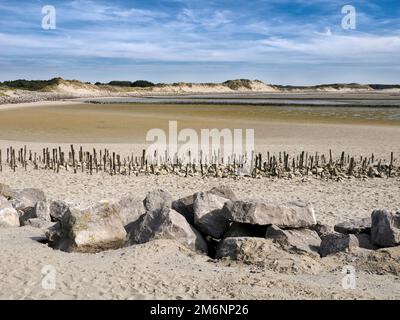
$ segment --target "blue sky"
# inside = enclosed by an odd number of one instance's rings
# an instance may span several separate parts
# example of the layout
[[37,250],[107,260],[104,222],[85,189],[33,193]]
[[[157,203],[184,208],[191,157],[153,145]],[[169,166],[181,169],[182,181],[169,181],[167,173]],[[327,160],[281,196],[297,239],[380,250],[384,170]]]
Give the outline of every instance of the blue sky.
[[[369,1],[299,0],[234,0],[152,0],[138,1],[116,0],[84,0],[64,1],[40,0],[20,1],[0,0],[0,81],[23,78],[30,79],[48,79],[56,76],[87,81],[131,80],[144,79],[156,82],[216,82],[239,78],[259,79],[268,83],[301,85],[340,82],[381,83],[400,83],[400,0]],[[357,30],[343,30],[341,23],[343,17],[342,6],[350,4],[357,9]],[[56,8],[57,30],[43,30],[41,26],[43,16],[41,12],[43,5],[52,5]]]

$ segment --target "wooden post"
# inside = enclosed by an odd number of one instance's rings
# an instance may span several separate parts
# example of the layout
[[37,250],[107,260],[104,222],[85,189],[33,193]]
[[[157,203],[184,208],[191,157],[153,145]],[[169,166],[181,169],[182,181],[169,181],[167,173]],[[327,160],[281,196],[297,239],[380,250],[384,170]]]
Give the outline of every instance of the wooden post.
[[390,160],[389,171],[388,177],[392,177],[391,176],[392,169],[393,167],[394,153],[392,152],[391,151],[391,156]]

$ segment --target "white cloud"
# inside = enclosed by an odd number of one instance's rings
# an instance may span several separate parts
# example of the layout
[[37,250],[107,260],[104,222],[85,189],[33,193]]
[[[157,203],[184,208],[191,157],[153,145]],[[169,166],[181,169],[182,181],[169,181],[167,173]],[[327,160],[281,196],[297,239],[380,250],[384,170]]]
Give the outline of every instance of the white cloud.
[[[58,6],[58,25],[56,32],[40,30],[40,18],[36,27],[28,24],[21,24],[21,30],[17,28],[10,32],[0,31],[0,60],[3,64],[14,59],[25,61],[49,61],[53,64],[62,63],[67,60],[78,62],[84,59],[89,61],[98,58],[123,59],[128,60],[134,65],[139,61],[146,61],[175,63],[192,62],[222,63],[263,64],[293,66],[332,63],[359,63],[372,66],[378,63],[388,66],[396,66],[400,53],[400,34],[392,31],[384,35],[371,33],[351,32],[345,33],[332,25],[328,18],[320,21],[299,24],[295,21],[286,21],[284,16],[260,18],[232,10],[215,10],[208,8],[192,8],[184,1],[185,7],[178,12],[164,12],[160,10],[148,10],[111,5],[87,0],[77,0]],[[27,11],[36,12],[37,10],[28,5]]]

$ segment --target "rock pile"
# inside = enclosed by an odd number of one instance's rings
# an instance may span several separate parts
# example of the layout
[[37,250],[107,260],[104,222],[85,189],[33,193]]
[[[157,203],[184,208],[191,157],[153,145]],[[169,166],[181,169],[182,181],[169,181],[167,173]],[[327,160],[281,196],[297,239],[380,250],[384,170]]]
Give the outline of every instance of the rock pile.
[[[386,210],[375,210],[370,217],[340,223],[332,227],[318,223],[312,205],[300,202],[290,202],[283,205],[257,201],[241,201],[228,187],[219,187],[193,194],[177,200],[166,190],[156,190],[148,193],[144,201],[132,195],[117,201],[103,201],[88,208],[73,207],[62,201],[48,201],[42,191],[37,189],[14,190],[0,183],[0,227],[9,227],[28,226],[44,229],[50,247],[69,252],[77,252],[92,253],[140,244],[159,239],[172,239],[201,254],[207,254],[213,258],[227,258],[241,260],[261,261],[272,257],[302,264],[343,252],[348,252],[355,248],[379,251],[383,248],[400,246],[400,212],[390,212]],[[297,260],[299,256],[303,257],[301,261]]]

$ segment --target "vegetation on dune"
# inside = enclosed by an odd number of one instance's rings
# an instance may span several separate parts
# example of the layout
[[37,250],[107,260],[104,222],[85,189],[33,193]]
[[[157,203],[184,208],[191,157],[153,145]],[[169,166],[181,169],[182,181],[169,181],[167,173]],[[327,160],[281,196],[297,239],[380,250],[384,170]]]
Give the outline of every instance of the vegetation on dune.
[[[243,89],[253,90],[255,84],[263,84],[262,81],[245,79],[229,80],[222,83],[195,83],[179,82],[170,84],[162,83],[156,84],[146,80],[128,81],[113,81],[106,83],[96,82],[94,85],[89,82],[83,82],[76,80],[66,80],[59,77],[48,80],[27,80],[23,79],[11,81],[0,82],[0,92],[0,96],[5,96],[1,92],[8,89],[16,89],[34,91],[42,91],[51,92],[61,85],[71,86],[75,88],[95,89],[104,89],[115,92],[128,92],[135,88],[150,88],[157,87],[162,88],[170,86],[175,87],[187,87],[191,88],[197,86],[217,87],[222,85],[236,91]],[[351,83],[335,83],[333,84],[326,84],[311,86],[274,85],[270,86],[278,90],[327,90],[331,89],[340,90],[346,89],[361,90],[373,90],[396,89],[400,89],[400,85],[365,84]]]
[[390,89],[400,89],[400,85],[390,85],[374,84],[370,84],[369,86],[373,89],[377,90]]
[[260,80],[254,80],[254,81],[246,79],[240,79],[236,80],[229,80],[224,82],[223,84],[233,90],[237,90],[244,87],[244,88],[251,89],[252,89],[252,82],[257,82]]
[[69,80],[67,81],[63,79],[58,77],[59,78],[55,78],[48,80],[28,80],[22,79],[11,81],[4,81],[1,85],[9,89],[17,89],[33,91],[45,91],[61,84],[66,83],[78,85],[82,85],[83,83],[77,80]]
[[[130,81],[112,81],[105,85],[115,86],[124,87],[138,87],[143,88],[150,87],[154,87],[155,85],[154,83],[144,80],[139,80],[137,81],[132,82]],[[106,84],[102,84],[104,83],[96,82],[96,85],[104,85]]]
[[0,84],[8,88],[15,89],[20,89],[34,91],[42,90],[48,86],[57,84],[63,79],[59,78],[53,78],[55,79],[47,80],[28,80],[22,79],[11,81],[6,81]]

